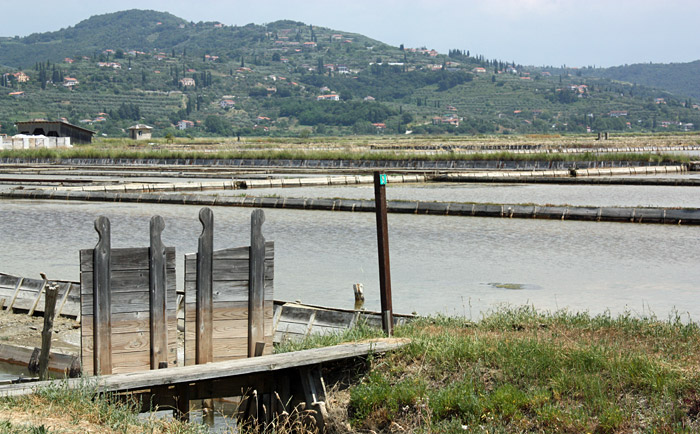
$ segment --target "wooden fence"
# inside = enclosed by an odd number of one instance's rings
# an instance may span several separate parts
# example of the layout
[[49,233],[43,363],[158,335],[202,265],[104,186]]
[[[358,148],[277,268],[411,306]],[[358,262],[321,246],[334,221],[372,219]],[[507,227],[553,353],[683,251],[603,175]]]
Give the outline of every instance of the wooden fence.
[[[175,275],[175,249],[164,246],[160,238],[165,225],[160,215],[151,218],[151,247],[111,249],[110,222],[106,217],[99,217],[94,224],[100,238],[95,249],[80,250],[81,272],[81,310],[82,324],[81,337],[83,373],[87,375],[135,372],[184,364],[177,360],[177,335]],[[199,212],[203,229],[199,239],[199,252],[185,256],[185,332],[184,365],[201,364],[262,355],[272,353],[273,331],[273,309],[274,243],[265,241],[262,234],[263,210],[254,210],[251,217],[251,246],[213,251],[213,212],[207,207]]]
[[254,211],[251,220],[251,247],[242,247],[213,251],[213,215],[208,208],[203,208],[199,215],[204,229],[199,240],[199,252],[185,255],[185,364],[189,365],[242,358],[271,353],[273,332],[272,325],[273,303],[274,243],[265,241],[261,231],[264,215],[261,209]]
[[80,250],[81,276],[81,358],[84,375],[99,374],[124,373],[177,365],[177,334],[175,268],[175,249],[163,247],[160,237],[165,226],[160,216],[154,216],[151,220],[151,247],[111,249],[110,222],[106,217],[99,217],[94,224],[100,238],[95,249]]

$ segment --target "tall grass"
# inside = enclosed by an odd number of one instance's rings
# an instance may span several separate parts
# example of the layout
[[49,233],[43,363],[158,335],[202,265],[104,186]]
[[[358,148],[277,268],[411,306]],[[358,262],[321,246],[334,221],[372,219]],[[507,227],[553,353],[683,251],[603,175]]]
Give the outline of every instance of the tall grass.
[[700,331],[696,325],[673,318],[663,322],[653,318],[640,319],[625,315],[614,318],[609,315],[590,316],[563,312],[544,314],[525,308],[501,310],[476,323],[467,323],[462,319],[440,317],[423,319],[397,329],[397,335],[413,339],[411,344],[381,362],[351,392],[349,414],[356,426],[363,429],[383,430],[396,425],[415,432],[592,432],[601,433],[624,432],[699,432],[698,412],[700,407],[700,377],[696,368],[700,359]]
[[685,163],[691,160],[687,155],[659,153],[536,153],[523,154],[505,151],[490,153],[450,153],[428,154],[404,151],[396,152],[379,152],[336,150],[223,150],[209,152],[189,150],[149,149],[132,149],[124,147],[104,148],[87,146],[68,149],[7,150],[0,152],[0,158],[42,159],[60,161],[66,159],[124,159],[187,160],[201,159],[206,160],[257,159],[268,160],[323,160],[336,161],[340,160],[363,161],[532,161],[623,161],[665,163]]

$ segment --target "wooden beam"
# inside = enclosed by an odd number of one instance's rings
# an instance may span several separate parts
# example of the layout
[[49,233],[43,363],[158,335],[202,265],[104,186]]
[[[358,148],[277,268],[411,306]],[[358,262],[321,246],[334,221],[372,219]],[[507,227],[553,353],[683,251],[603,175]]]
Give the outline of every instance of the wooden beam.
[[93,329],[94,335],[93,370],[94,374],[105,375],[112,373],[111,349],[111,239],[110,222],[107,217],[101,216],[95,220],[95,228],[99,235],[99,240],[93,252],[93,265],[94,269],[93,288]]
[[249,302],[248,357],[256,357],[256,347],[259,342],[264,342],[264,276],[265,266],[264,262],[265,256],[265,239],[262,233],[262,226],[265,220],[264,211],[257,209],[251,213],[251,232],[250,259],[249,296]]
[[[103,375],[94,379],[95,389],[103,393],[142,390],[157,386],[186,384],[219,379],[224,380],[253,375],[274,373],[287,369],[320,364],[327,362],[387,352],[401,347],[409,343],[407,339],[386,338],[356,343],[350,343],[333,346],[280,354],[265,355],[260,357],[239,359],[200,365],[181,366],[123,374]],[[84,379],[69,379],[27,384],[0,386],[0,396],[14,396],[31,394],[44,385],[61,385],[68,388],[77,388],[84,387]]]
[[151,218],[150,227],[149,270],[149,311],[150,325],[149,329],[150,343],[150,357],[151,369],[167,368],[168,364],[168,341],[166,299],[166,268],[165,247],[162,241],[162,232],[166,226],[161,216],[156,215]]
[[11,300],[7,308],[8,311],[12,310],[12,309],[21,289],[22,284],[25,278],[21,277],[20,277],[15,287],[13,295]]
[[213,246],[213,212],[207,207],[200,209],[199,218],[203,228],[199,241],[197,258],[196,289],[196,349],[195,364],[210,363],[213,359],[212,334],[212,286]]

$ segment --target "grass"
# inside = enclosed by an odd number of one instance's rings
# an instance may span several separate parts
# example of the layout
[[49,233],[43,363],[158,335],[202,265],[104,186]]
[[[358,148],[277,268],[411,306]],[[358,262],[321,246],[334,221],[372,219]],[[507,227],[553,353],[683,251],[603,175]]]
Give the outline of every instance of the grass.
[[492,153],[448,153],[432,154],[414,153],[405,151],[389,152],[370,152],[339,150],[334,151],[312,150],[249,150],[204,152],[191,150],[145,149],[139,150],[119,147],[115,148],[101,148],[90,146],[67,149],[5,150],[0,155],[5,158],[49,159],[59,161],[65,159],[142,159],[171,160],[175,159],[186,160],[198,159],[213,160],[247,159],[284,160],[333,160],[384,161],[565,161],[625,161],[667,163],[684,163],[690,161],[689,156],[663,153],[596,153],[590,152],[565,154],[561,153],[534,153],[524,154],[505,151]]
[[[665,320],[624,315],[572,313],[563,311],[548,313],[524,307],[500,309],[475,322],[458,317],[437,316],[418,319],[396,329],[396,336],[411,339],[410,344],[384,357],[371,357],[368,363],[353,367],[340,387],[332,387],[327,400],[331,406],[331,432],[345,433],[392,432],[432,433],[694,433],[700,431],[700,326],[677,315]],[[87,383],[78,391],[56,386],[29,397],[0,399],[0,432],[66,432],[70,431],[195,433],[202,432],[203,426],[151,418],[137,418],[133,406],[94,396],[96,391]],[[285,352],[377,337],[382,333],[362,324],[343,333],[312,337],[302,342],[286,342],[275,351]],[[268,432],[284,433],[293,431],[292,423],[281,427],[268,426]],[[251,427],[244,433],[263,432],[265,427]]]
[[383,431],[397,425],[411,432],[554,432],[558,433],[669,432],[699,432],[700,378],[698,374],[700,331],[695,323],[683,323],[678,317],[664,322],[654,318],[640,319],[627,315],[614,318],[609,315],[590,316],[563,312],[545,315],[528,308],[501,310],[476,323],[469,323],[459,318],[438,317],[422,319],[397,330],[396,335],[413,339],[411,344],[378,363],[350,393],[349,415],[356,428]]

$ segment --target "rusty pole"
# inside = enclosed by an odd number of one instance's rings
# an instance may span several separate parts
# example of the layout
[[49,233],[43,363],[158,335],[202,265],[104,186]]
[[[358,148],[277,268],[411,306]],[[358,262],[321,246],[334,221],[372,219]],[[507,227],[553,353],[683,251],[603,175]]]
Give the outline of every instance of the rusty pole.
[[386,197],[386,175],[380,174],[377,170],[374,174],[375,204],[377,227],[380,293],[382,321],[383,329],[388,336],[393,335],[393,317],[391,287],[388,232]]

